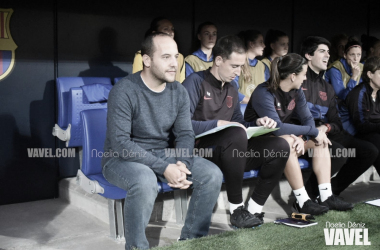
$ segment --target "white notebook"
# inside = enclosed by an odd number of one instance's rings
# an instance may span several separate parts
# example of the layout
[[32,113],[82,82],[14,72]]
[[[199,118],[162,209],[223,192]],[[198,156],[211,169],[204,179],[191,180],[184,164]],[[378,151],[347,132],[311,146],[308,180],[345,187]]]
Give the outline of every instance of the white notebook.
[[[247,131],[247,139],[250,139],[251,137],[255,137],[280,129],[278,128],[274,128],[272,129],[266,128],[262,126],[259,126],[255,127],[248,127],[246,133]],[[239,125],[235,124],[226,124],[228,125],[219,126],[200,134],[195,137],[196,139],[204,136],[218,132],[229,127],[239,127]]]

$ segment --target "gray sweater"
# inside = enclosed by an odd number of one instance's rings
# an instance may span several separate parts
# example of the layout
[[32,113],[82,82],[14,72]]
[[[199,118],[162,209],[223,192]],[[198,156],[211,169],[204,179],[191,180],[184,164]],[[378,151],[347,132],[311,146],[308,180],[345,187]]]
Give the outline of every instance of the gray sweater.
[[[127,161],[141,163],[151,168],[157,174],[163,174],[169,163],[157,157],[146,150],[157,149],[162,149],[170,147],[170,138],[174,133],[176,148],[185,149],[190,155],[177,155],[176,159],[183,162],[190,170],[193,162],[192,155],[194,143],[194,134],[191,123],[189,98],[186,90],[179,82],[167,83],[165,88],[162,92],[158,93],[151,91],[143,82],[139,72],[122,79],[110,91],[108,103],[107,128],[106,138],[104,148],[105,153],[101,163],[104,166],[115,157],[121,158]],[[106,152],[109,152],[108,157]]]

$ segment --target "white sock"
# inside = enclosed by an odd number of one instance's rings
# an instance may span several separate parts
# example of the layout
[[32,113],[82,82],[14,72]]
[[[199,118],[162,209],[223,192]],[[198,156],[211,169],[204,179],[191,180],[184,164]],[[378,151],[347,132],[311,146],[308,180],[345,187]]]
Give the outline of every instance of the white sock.
[[260,213],[262,212],[263,206],[262,206],[258,204],[251,198],[250,198],[248,202],[248,210],[251,214]]
[[244,205],[243,201],[242,203],[238,204],[229,203],[230,207],[230,214],[233,214],[233,211],[239,207],[241,206],[245,206]]
[[307,193],[304,186],[302,188],[295,190],[293,190],[293,192],[299,204],[300,208],[302,208],[305,202],[310,199],[310,198]]
[[332,195],[331,183],[322,183],[324,184],[320,184],[318,185],[320,196],[321,202],[323,202],[327,199]]

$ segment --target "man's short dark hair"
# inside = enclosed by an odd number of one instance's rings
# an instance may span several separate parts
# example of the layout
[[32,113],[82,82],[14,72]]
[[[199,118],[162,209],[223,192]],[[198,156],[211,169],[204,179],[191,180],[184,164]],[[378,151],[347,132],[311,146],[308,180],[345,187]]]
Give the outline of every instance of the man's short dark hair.
[[221,56],[223,60],[225,60],[229,59],[229,57],[233,52],[241,54],[247,53],[246,52],[245,46],[242,40],[238,37],[234,35],[229,35],[223,37],[218,40],[212,50],[213,58],[214,56],[214,61],[217,56]]
[[152,58],[156,48],[155,48],[153,40],[156,36],[163,36],[172,37],[168,35],[169,34],[158,32],[154,32],[156,33],[152,33],[146,36],[141,45],[141,56],[145,55],[145,54]]
[[308,55],[313,56],[319,45],[323,44],[329,47],[330,49],[331,45],[330,42],[326,39],[322,37],[314,36],[309,36],[303,41],[301,49],[301,54],[305,59],[305,54],[310,54]]

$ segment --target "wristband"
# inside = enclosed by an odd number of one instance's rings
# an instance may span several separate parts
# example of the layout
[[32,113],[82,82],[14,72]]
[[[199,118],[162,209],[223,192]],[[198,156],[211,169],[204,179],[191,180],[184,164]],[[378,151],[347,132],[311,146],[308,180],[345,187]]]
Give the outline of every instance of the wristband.
[[305,144],[308,142],[308,138],[305,136],[301,135],[298,137],[302,138]]

